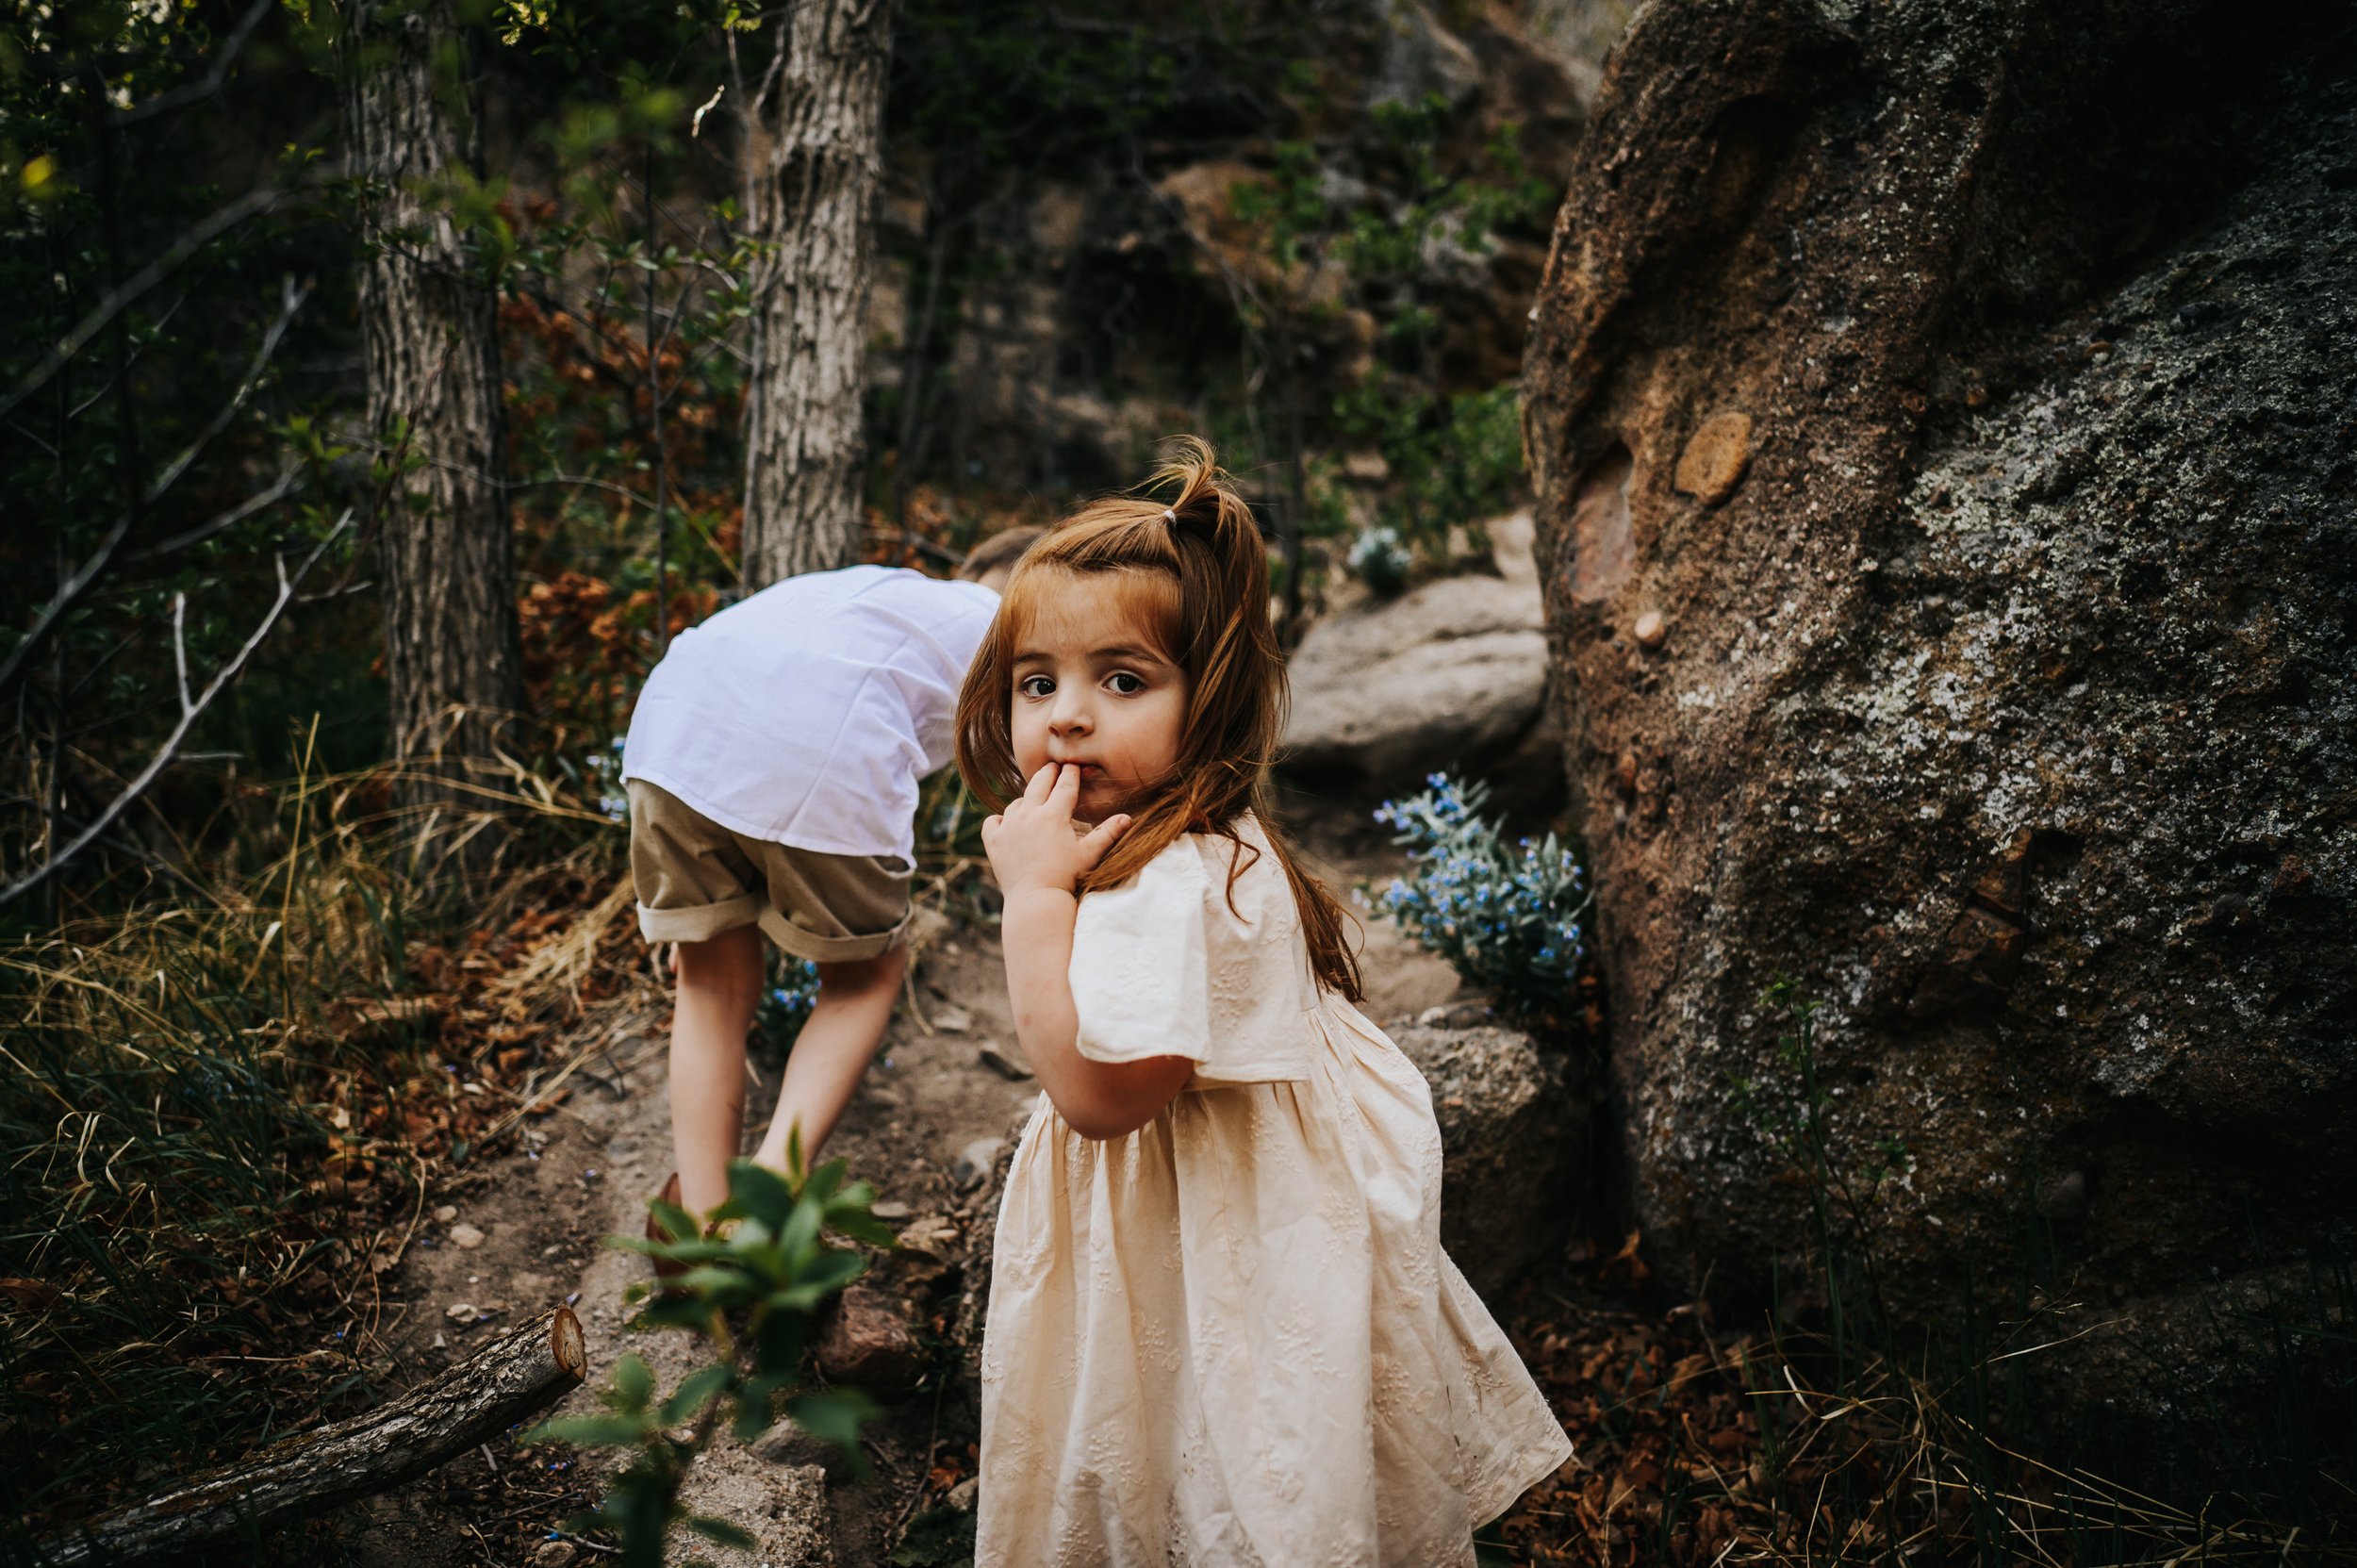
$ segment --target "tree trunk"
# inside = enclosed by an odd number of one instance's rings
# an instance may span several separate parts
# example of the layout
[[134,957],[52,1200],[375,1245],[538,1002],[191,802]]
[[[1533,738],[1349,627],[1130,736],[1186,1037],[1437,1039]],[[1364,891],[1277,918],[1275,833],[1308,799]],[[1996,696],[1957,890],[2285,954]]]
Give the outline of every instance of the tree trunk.
[[51,1543],[43,1560],[61,1565],[88,1562],[126,1563],[197,1554],[300,1515],[323,1510],[403,1484],[549,1409],[583,1380],[587,1368],[583,1332],[571,1310],[560,1307],[492,1342],[460,1364],[371,1412],[344,1423],[288,1438],[250,1458],[133,1506],[87,1521],[66,1538]]
[[743,536],[744,569],[749,587],[759,587],[792,574],[853,565],[861,553],[865,316],[873,257],[873,209],[881,175],[882,108],[888,71],[892,18],[890,0],[811,0],[788,12],[789,51],[773,114],[755,116],[745,155],[753,164],[754,232],[776,247],[766,262],[768,279],[756,320],[756,357],[748,398],[748,464]]
[[1796,1089],[1761,992],[1780,973],[1815,999],[1834,1166],[1854,1180],[1905,1147],[1866,1234],[1901,1319],[1953,1326],[1968,1281],[2011,1304],[2044,1253],[2087,1317],[2128,1322],[2045,1354],[2035,1369],[2059,1420],[2114,1421],[2137,1444],[2214,1409],[2256,1432],[2278,1370],[2227,1344],[2357,1212],[2357,950],[2346,940],[2357,882],[2357,740],[2341,698],[2357,680],[2345,411],[2357,406],[2357,226],[2347,199],[2348,41],[2315,6],[2252,29],[2213,0],[2056,7],[2029,0],[1838,8],[1788,0],[1654,0],[1615,55],[1556,235],[1525,365],[1525,439],[1571,772],[1592,855],[1628,1199],[1657,1272],[1758,1301],[1803,1237],[1805,1188],[1733,1086]]
[[481,128],[471,56],[450,0],[406,8],[356,0],[343,39],[346,130],[354,173],[370,183],[366,230],[372,248],[359,268],[359,310],[367,368],[369,429],[405,470],[390,487],[380,523],[382,588],[394,753],[427,778],[407,787],[407,799],[480,809],[482,799],[431,779],[454,780],[500,749],[510,719],[522,705],[519,625],[512,554],[495,292],[481,280],[434,185],[479,163]]

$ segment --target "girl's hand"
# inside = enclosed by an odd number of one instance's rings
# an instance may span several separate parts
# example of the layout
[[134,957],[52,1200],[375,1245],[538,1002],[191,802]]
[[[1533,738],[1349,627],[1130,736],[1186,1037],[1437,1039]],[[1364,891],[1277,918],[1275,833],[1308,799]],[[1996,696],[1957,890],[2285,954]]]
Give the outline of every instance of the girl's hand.
[[982,840],[1000,888],[1011,898],[1019,892],[1043,889],[1072,893],[1080,878],[1094,867],[1133,819],[1128,814],[1115,815],[1083,834],[1072,817],[1080,788],[1080,768],[1049,762],[1031,777],[1021,799],[1010,803],[1004,814],[989,817],[982,825]]

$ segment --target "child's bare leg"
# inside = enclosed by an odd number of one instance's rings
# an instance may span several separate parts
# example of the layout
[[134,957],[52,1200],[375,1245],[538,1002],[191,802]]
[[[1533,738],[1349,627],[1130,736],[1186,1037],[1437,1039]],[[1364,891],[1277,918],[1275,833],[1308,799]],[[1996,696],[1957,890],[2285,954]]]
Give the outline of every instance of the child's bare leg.
[[799,1122],[805,1160],[813,1159],[838,1121],[885,1032],[907,964],[907,948],[898,945],[874,959],[818,966],[819,986],[816,1003],[788,1054],[776,1114],[754,1158],[762,1164],[783,1171],[789,1130]]
[[702,1215],[728,1198],[726,1166],[737,1154],[744,1116],[746,1041],[764,982],[763,939],[757,927],[745,925],[705,940],[678,944],[676,1007],[669,1059],[670,1104],[682,1207]]

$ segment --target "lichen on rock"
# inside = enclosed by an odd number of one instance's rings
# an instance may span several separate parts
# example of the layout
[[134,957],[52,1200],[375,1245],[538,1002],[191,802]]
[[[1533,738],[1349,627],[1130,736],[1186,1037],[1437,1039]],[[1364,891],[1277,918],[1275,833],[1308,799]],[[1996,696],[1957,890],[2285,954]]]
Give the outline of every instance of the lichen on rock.
[[[1658,4],[1644,9],[1610,70],[1556,238],[1525,373],[1549,638],[1595,875],[1632,1203],[1656,1265],[1686,1285],[1757,1294],[1799,1227],[1796,1194],[1727,1084],[1765,1070],[1775,1032],[1754,1001],[1778,973],[1818,997],[1838,1155],[1903,1138],[1910,1157],[1880,1238],[1896,1308],[1918,1325],[1939,1320],[1967,1277],[2024,1278],[2035,1230],[2095,1316],[2127,1326],[2049,1359],[2067,1404],[2166,1430],[2204,1402],[2255,1421],[2254,1370],[2185,1338],[2288,1269],[2353,1240],[2357,956],[2346,935],[2357,883],[2357,520],[2352,519],[2357,264],[2347,43],[2302,10],[2264,41],[2233,34],[2222,7]],[[2121,1334],[2174,1372],[2118,1387]],[[1678,629],[1657,648],[1631,635],[1645,612]]]

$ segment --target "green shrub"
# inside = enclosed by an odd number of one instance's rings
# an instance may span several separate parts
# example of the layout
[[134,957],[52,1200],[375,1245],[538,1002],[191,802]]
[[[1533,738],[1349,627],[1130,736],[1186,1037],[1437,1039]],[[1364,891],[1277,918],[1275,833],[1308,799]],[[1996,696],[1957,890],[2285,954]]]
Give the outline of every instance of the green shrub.
[[1396,829],[1394,842],[1410,846],[1410,875],[1393,881],[1380,896],[1380,905],[1412,938],[1451,964],[1467,980],[1494,991],[1502,1003],[1520,1013],[1541,1015],[1563,1010],[1586,952],[1583,920],[1591,900],[1576,853],[1550,834],[1537,843],[1526,837],[1508,847],[1500,827],[1478,815],[1489,795],[1484,783],[1461,784],[1443,771],[1430,775],[1424,794],[1386,802],[1374,813],[1377,822]]

